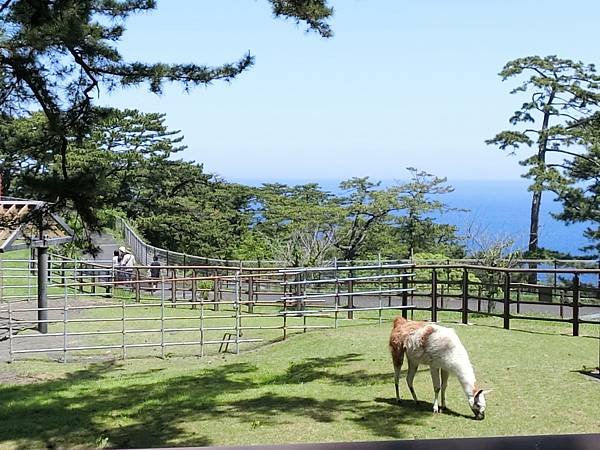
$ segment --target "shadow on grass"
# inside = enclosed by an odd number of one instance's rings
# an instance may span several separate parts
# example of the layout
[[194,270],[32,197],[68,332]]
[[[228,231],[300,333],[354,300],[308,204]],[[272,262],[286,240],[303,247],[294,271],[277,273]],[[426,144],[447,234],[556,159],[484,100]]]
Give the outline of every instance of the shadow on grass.
[[[337,384],[352,385],[350,386],[379,384],[388,381],[393,383],[393,374],[391,369],[389,373],[381,373],[375,374],[362,370],[357,370],[350,372],[343,372],[343,367],[353,363],[364,361],[364,356],[358,353],[350,353],[331,357],[307,358],[300,362],[292,362],[284,373],[278,374],[264,380],[264,384],[295,384],[306,383],[317,380],[326,381]],[[365,366],[364,362],[361,365]]]
[[[349,421],[383,438],[402,438],[401,425],[415,424],[431,414],[431,406],[409,402],[396,403],[382,399],[362,401],[345,397],[338,399],[321,399],[316,396],[283,395],[269,392],[251,393],[253,389],[268,387],[277,384],[293,384],[319,380],[350,384],[358,380],[377,383],[391,374],[370,374],[360,371],[336,375],[335,371],[360,359],[358,354],[347,354],[329,358],[311,358],[290,366],[286,371],[267,379],[261,379],[257,366],[246,363],[233,363],[206,369],[198,369],[193,375],[170,377],[157,368],[138,373],[124,373],[117,364],[110,362],[96,364],[57,380],[25,385],[0,385],[0,443],[10,441],[19,448],[90,447],[113,447],[200,446],[213,444],[203,426],[217,427],[224,416],[252,425],[258,422],[274,425],[308,417],[315,421],[325,423]],[[223,396],[241,394],[246,398],[229,400]]]
[[[573,336],[572,327],[561,329],[557,327],[557,328],[549,330],[535,329],[530,329],[526,328],[526,324],[522,324],[511,322],[510,325],[510,331],[529,334],[537,335],[560,336]],[[505,330],[502,324],[473,323],[476,327],[489,328],[499,330]],[[578,337],[586,339],[599,339],[599,337],[591,334],[590,335],[580,334]],[[512,316],[512,320],[518,320],[524,322],[528,322],[527,317],[518,317]],[[568,325],[568,319],[565,319],[564,323]],[[455,323],[461,326],[461,323],[457,322]],[[454,323],[449,321],[448,321],[445,323]]]
[[[397,401],[391,398],[375,398],[374,401],[378,403],[382,403],[394,406],[403,410],[412,410],[419,411],[424,414],[429,413],[433,414],[433,403],[420,400],[416,402],[412,400],[404,399]],[[476,420],[473,415],[467,415],[457,412],[446,407],[442,414],[450,416]]]

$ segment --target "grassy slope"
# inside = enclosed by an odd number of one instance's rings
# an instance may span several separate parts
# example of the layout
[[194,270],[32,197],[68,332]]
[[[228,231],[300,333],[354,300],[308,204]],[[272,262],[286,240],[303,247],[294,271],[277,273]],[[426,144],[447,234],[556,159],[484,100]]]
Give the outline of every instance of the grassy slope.
[[495,327],[454,325],[469,351],[481,385],[495,389],[488,399],[489,407],[485,421],[472,421],[470,409],[455,379],[451,378],[448,395],[449,414],[434,415],[430,412],[432,392],[428,371],[424,367],[416,377],[415,387],[422,401],[415,406],[402,382],[402,403],[398,406],[393,399],[393,379],[387,343],[390,325],[386,323],[293,335],[289,340],[236,356],[197,358],[141,359],[115,363],[63,364],[40,361],[22,361],[0,367],[0,424],[0,446],[25,448],[44,447],[49,444],[71,447],[209,445],[372,440],[552,433],[597,432],[600,427],[597,410],[600,399],[600,384],[577,373],[583,366],[596,363],[597,339],[544,333],[548,325],[533,324],[534,331],[506,331]]

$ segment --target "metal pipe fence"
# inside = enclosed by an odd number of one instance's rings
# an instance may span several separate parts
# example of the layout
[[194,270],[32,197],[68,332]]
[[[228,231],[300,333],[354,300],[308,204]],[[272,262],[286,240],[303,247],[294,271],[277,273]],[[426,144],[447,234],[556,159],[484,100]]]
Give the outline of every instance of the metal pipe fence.
[[[48,334],[39,334],[33,330],[41,323],[37,313],[39,309],[26,300],[35,298],[36,270],[28,260],[3,261],[0,309],[8,322],[2,327],[7,330],[11,357],[35,353],[57,354],[63,360],[89,352],[119,357],[178,354],[189,354],[190,350],[200,356],[221,351],[235,351],[264,342],[287,337],[290,333],[337,327],[354,319],[384,321],[396,314],[407,316],[409,310],[426,311],[435,322],[440,312],[459,315],[464,324],[475,315],[499,317],[507,330],[515,320],[539,320],[563,322],[571,325],[573,335],[579,335],[581,325],[598,323],[584,318],[600,310],[599,289],[593,284],[582,283],[583,276],[599,276],[599,269],[539,269],[486,267],[475,265],[416,265],[412,264],[338,265],[316,268],[295,268],[275,269],[221,266],[162,266],[160,279],[149,277],[148,266],[134,267],[128,279],[119,279],[111,265],[55,258],[49,262],[49,306],[45,309]],[[528,278],[532,272],[538,275],[538,281],[532,284]],[[560,282],[554,283],[554,274]]]
[[[240,351],[240,346],[286,337],[291,333],[338,326],[338,313],[345,312],[349,313],[379,311],[379,321],[385,309],[403,310],[407,305],[384,306],[327,304],[328,294],[320,293],[321,299],[304,300],[301,308],[290,309],[291,302],[298,306],[297,300],[281,297],[285,276],[284,272],[246,271],[209,267],[164,267],[165,273],[160,280],[131,279],[122,281],[101,281],[97,276],[84,273],[65,274],[60,284],[52,284],[52,288],[62,288],[62,295],[53,295],[53,302],[44,310],[48,318],[41,321],[37,315],[40,308],[11,301],[7,303],[9,349],[10,359],[20,355],[42,353],[56,355],[65,362],[70,355],[80,355],[86,352],[107,352],[113,357],[126,358],[132,351],[149,350],[145,355],[158,353],[164,358],[166,350],[181,347],[193,348],[200,357],[210,352],[209,347],[218,347],[218,351]],[[91,288],[100,284],[110,287],[110,298],[94,298]],[[43,334],[33,331],[42,322],[48,325],[48,333]],[[360,277],[363,282],[377,277]],[[397,294],[400,290],[390,290],[389,295]],[[189,276],[175,278],[185,271]],[[201,288],[202,283],[209,284],[209,288]],[[339,298],[347,293],[339,291]],[[72,270],[81,270],[78,265]],[[347,280],[349,286],[354,280]]]

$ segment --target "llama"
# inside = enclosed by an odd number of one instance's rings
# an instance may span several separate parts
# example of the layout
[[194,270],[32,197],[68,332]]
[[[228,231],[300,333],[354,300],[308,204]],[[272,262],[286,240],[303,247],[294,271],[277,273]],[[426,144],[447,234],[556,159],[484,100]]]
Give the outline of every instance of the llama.
[[[484,418],[486,406],[485,395],[488,391],[484,391],[475,387],[475,375],[467,353],[454,330],[431,323],[412,321],[397,316],[394,323],[389,343],[395,371],[395,380],[396,400],[400,401],[399,384],[400,373],[405,353],[408,360],[407,384],[415,402],[418,401],[413,385],[414,377],[420,364],[425,364],[429,366],[433,384],[435,396],[433,406],[433,413],[441,412],[445,407],[445,392],[450,372],[459,379],[476,419],[480,420]],[[438,396],[441,390],[441,401],[438,405]]]

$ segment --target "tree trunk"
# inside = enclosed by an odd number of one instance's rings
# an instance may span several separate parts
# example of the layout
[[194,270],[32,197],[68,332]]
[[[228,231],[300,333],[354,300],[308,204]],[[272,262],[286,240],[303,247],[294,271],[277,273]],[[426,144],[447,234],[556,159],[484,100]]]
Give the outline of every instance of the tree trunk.
[[539,217],[541,202],[542,194],[542,190],[538,191],[534,191],[532,197],[531,206],[530,223],[530,227],[528,249],[530,253],[534,253],[538,250],[539,246],[539,238],[538,234],[539,230]]
[[[533,192],[531,205],[530,226],[530,230],[528,248],[530,255],[536,253],[539,248],[539,218],[542,194],[542,189],[539,183],[539,173],[535,178],[535,182],[539,187]],[[550,114],[548,109],[553,102],[555,97],[554,90],[550,95],[548,101],[545,106],[545,110],[541,130],[541,138],[538,144],[538,158],[537,162],[538,168],[545,165],[545,159],[548,141],[548,137],[545,133],[549,126]],[[533,284],[537,284],[537,273],[531,273],[529,277],[529,283]],[[537,264],[529,264],[530,268],[537,268]]]

